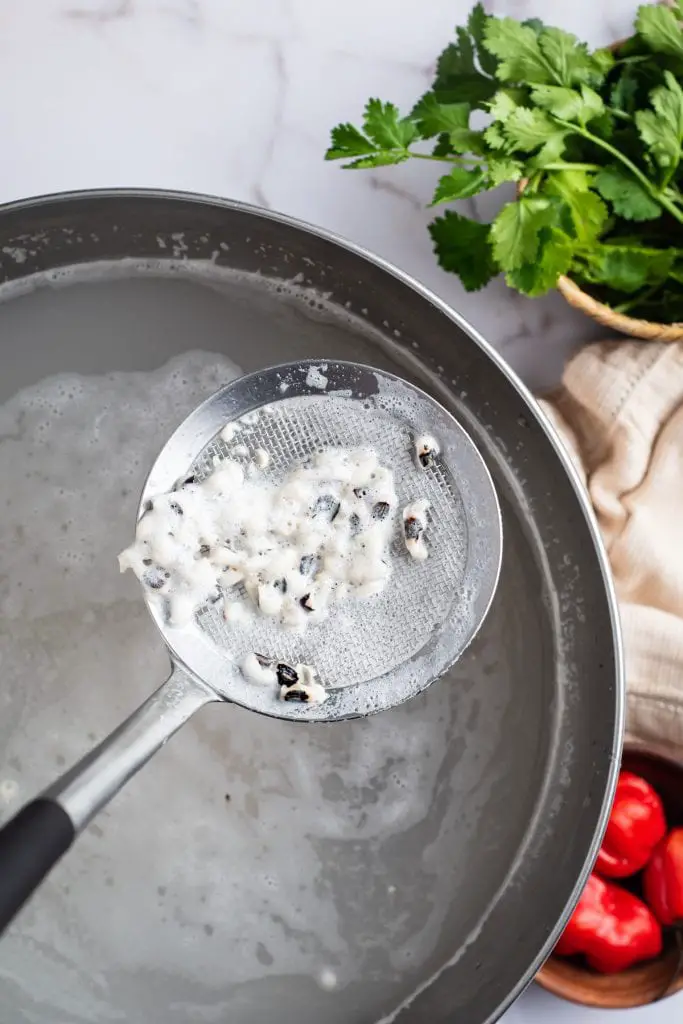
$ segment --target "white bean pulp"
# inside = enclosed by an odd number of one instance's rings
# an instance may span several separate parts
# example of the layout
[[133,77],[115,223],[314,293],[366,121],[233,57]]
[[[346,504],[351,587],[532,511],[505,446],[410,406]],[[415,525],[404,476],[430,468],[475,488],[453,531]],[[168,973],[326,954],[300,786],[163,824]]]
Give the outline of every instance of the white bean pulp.
[[[246,614],[259,614],[275,618],[283,628],[302,631],[326,617],[334,606],[350,598],[368,599],[383,590],[391,574],[390,546],[395,530],[397,503],[393,474],[371,449],[350,450],[333,448],[314,455],[304,464],[294,465],[284,479],[273,479],[266,473],[269,455],[260,448],[246,468],[234,459],[216,460],[214,470],[200,482],[191,476],[172,491],[154,498],[138,523],[135,542],[119,556],[120,570],[132,569],[155,601],[163,602],[171,625],[185,626],[205,603],[221,601],[227,621],[237,621]],[[312,666],[290,667],[283,677],[280,667],[253,654],[242,661],[242,671],[251,681],[278,682],[281,699],[321,702],[326,695]]]

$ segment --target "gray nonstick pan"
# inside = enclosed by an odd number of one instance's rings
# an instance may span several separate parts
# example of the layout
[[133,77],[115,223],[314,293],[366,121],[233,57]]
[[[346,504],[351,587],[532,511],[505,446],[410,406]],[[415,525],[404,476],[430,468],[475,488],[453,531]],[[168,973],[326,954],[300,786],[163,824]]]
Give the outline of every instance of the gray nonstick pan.
[[38,1024],[132,1021],[255,1024],[485,1024],[498,1018],[546,957],[580,891],[600,842],[616,777],[623,717],[623,684],[614,596],[593,520],[568,462],[530,396],[476,332],[417,282],[350,243],[265,211],[207,197],[156,192],[113,191],[47,197],[0,207],[0,463],[4,484],[0,502],[0,707],[0,812],[4,822],[127,717],[168,669],[165,648],[132,578],[119,575],[115,556],[130,543],[143,481],[165,439],[198,403],[240,375],[285,362],[333,359],[371,365],[418,385],[455,417],[482,453],[500,502],[505,542],[497,594],[479,634],[444,678],[407,704],[365,719],[307,726],[221,705],[204,708],[87,829],[4,935],[0,944],[0,1003],[8,1020]]

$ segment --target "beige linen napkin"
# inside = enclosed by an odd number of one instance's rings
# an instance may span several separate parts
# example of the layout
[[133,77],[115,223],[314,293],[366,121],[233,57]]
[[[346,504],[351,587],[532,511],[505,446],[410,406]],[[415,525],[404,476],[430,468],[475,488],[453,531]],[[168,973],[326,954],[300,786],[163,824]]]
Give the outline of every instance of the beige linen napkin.
[[562,438],[590,494],[612,568],[620,609],[624,640],[627,688],[627,732],[638,739],[678,745],[683,753],[683,346],[679,343],[670,344],[621,341],[587,345],[567,366],[560,389],[540,403]]

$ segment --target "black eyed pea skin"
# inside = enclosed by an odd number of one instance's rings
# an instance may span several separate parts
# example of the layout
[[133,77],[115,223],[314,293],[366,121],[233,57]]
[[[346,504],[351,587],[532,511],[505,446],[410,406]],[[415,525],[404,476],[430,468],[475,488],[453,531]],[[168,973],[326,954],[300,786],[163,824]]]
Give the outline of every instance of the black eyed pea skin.
[[324,516],[329,522],[333,522],[340,510],[340,503],[332,494],[322,494],[316,501],[311,512],[313,516]]
[[299,684],[296,684],[291,687],[283,688],[282,699],[287,702],[309,703],[311,700],[310,694],[304,688],[299,686]]
[[352,513],[349,519],[349,523],[350,535],[353,537],[358,535],[362,530],[362,525],[361,520],[357,513]]
[[416,437],[414,444],[416,461],[420,467],[427,469],[434,465],[436,457],[440,452],[440,447],[435,438],[428,434],[424,434]]
[[276,667],[277,679],[280,686],[287,687],[295,685],[299,680],[298,674],[294,668],[284,663],[278,663]]
[[[330,450],[312,455],[303,465],[293,466],[284,481],[266,479],[255,472],[248,476],[239,464],[228,458],[214,461],[213,468],[199,481],[190,474],[177,480],[171,492],[145,504],[145,513],[137,524],[135,542],[120,555],[120,570],[132,569],[144,583],[148,595],[167,599],[168,622],[176,626],[187,625],[200,605],[212,601],[217,591],[224,594],[223,611],[226,622],[237,622],[240,602],[250,602],[264,615],[274,618],[287,628],[301,628],[325,618],[329,606],[353,596],[373,597],[372,582],[382,586],[386,583],[392,520],[396,505],[392,470],[379,464],[377,454],[370,449]],[[295,557],[292,568],[279,556],[290,546]],[[258,515],[244,515],[251,502]],[[364,533],[371,531],[372,543],[364,544]],[[149,565],[140,564],[145,557],[152,558]],[[245,593],[232,589],[242,583]],[[269,544],[257,544],[264,536]],[[169,570],[170,578],[160,576]]]
[[319,559],[317,555],[313,554],[309,554],[302,556],[299,566],[299,571],[302,576],[314,576],[318,570],[319,564]]
[[280,686],[280,699],[287,702],[296,702],[304,704],[313,703],[321,703],[327,698],[324,689],[320,684],[317,678],[317,674],[311,666],[299,665],[295,668],[284,663],[278,663],[276,669],[277,680]]
[[142,578],[144,584],[152,590],[161,590],[166,584],[170,578],[170,573],[152,565],[152,559],[144,559],[142,563],[150,567],[144,574]]
[[427,515],[429,508],[429,502],[423,499],[413,502],[403,509],[403,532],[406,549],[412,558],[418,561],[424,561],[428,556],[429,552],[424,534],[427,527]]
[[406,540],[416,541],[420,539],[424,531],[424,525],[422,521],[414,516],[412,516],[404,521],[404,532]]

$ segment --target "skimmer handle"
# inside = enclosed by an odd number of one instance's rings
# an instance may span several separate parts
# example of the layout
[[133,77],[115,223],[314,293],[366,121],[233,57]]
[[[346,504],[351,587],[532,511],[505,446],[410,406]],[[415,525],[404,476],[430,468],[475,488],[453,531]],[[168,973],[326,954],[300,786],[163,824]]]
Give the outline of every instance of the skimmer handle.
[[41,797],[26,805],[0,832],[0,932],[7,926],[26,900],[53,866],[68,849],[76,835],[74,824],[64,809],[53,800]]
[[0,934],[54,865],[68,849],[75,838],[125,784],[199,708],[210,702],[220,699],[216,693],[175,664],[172,673],[163,685],[120,726],[36,799],[21,809],[0,831]]

